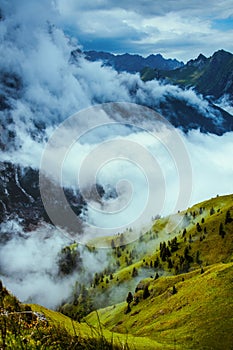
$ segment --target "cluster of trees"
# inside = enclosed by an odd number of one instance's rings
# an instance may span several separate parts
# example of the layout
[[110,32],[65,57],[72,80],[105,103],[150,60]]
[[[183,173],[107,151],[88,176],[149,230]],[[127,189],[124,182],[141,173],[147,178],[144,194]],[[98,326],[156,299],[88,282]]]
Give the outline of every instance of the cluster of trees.
[[90,292],[85,285],[86,284],[80,284],[76,282],[73,293],[72,299],[70,303],[66,303],[60,306],[58,310],[59,311],[73,319],[79,321],[81,321],[83,317],[84,317],[94,310],[94,305]]
[[[183,273],[189,271],[191,263],[194,262],[201,266],[202,262],[200,258],[200,251],[198,250],[192,254],[191,251],[191,244],[193,241],[191,234],[187,235],[187,228],[183,226],[182,236],[186,244],[183,249],[183,252],[174,254],[173,253],[177,252],[182,244],[178,242],[177,236],[167,242],[161,242],[158,256],[154,259],[147,260],[143,259],[144,266],[156,269],[162,266],[162,262],[167,263],[168,270],[174,268],[175,273]],[[103,282],[102,288],[104,288],[104,283],[107,284],[114,278],[113,273],[118,267],[132,265],[138,257],[137,251],[124,245],[124,236],[120,233],[117,238],[112,239],[111,243],[112,251],[115,255],[116,265],[100,273],[96,273],[93,278],[92,285],[94,288]],[[80,319],[88,313],[93,310],[93,304],[90,297],[88,289],[84,286],[80,286],[74,297],[72,304],[75,309],[69,305],[61,311],[76,319]],[[77,249],[72,249],[66,246],[62,251],[60,257],[59,265],[61,274],[67,274],[80,267],[82,263],[80,256]],[[207,233],[205,222],[205,218],[201,217],[199,222],[192,221],[196,230],[194,235],[201,232],[200,241],[202,241]],[[226,234],[226,226],[233,222],[230,210],[228,210],[225,217],[225,221],[220,223],[219,228],[219,234],[223,239]],[[205,207],[200,208],[186,213],[184,222],[187,224],[191,220],[196,218],[204,213]],[[136,300],[130,291],[126,299],[127,305],[126,313],[131,311],[131,303]],[[145,300],[150,294],[148,285],[144,285],[141,297]],[[138,269],[134,266],[130,272],[132,278],[138,277]],[[154,239],[155,231],[148,231],[148,239]],[[209,211],[209,215],[215,214],[216,210],[213,206]],[[158,271],[153,279],[159,278]],[[146,237],[141,235],[141,240]],[[173,294],[175,294],[175,289],[172,290]],[[201,273],[205,272],[202,268]],[[217,212],[221,211],[218,208]],[[120,243],[123,245],[116,245]]]
[[189,222],[190,224],[191,219],[195,219],[198,215],[202,215],[204,213],[205,207],[199,207],[201,208],[192,211],[186,212],[185,215],[184,223],[188,226]]
[[[131,305],[133,301],[133,305],[137,305],[140,301],[140,300],[144,300],[148,298],[151,294],[149,290],[149,283],[146,283],[140,282],[137,286],[135,290],[135,294],[134,295],[130,292],[128,292],[128,294],[126,298],[127,306],[126,311],[125,309],[125,314],[131,312]],[[171,294],[173,295],[177,293],[177,289],[175,285],[172,287]],[[158,273],[155,275],[157,276],[155,279],[159,278]],[[141,292],[140,294],[137,292]]]
[[[139,300],[139,299],[138,295],[134,295],[130,292],[129,291],[126,299],[127,305],[127,307],[125,311],[126,314],[130,312],[131,312],[131,304],[134,300],[134,305],[138,304]],[[150,295],[149,288],[149,286],[150,285],[146,284],[144,285],[138,289],[136,287],[136,292],[141,289],[142,289],[142,298],[143,300],[147,299]]]
[[112,271],[109,266],[109,268],[104,270],[104,271],[99,273],[95,273],[93,280],[92,285],[94,288],[100,284],[101,283],[106,282],[108,284],[110,280],[113,280],[114,278],[113,272]]
[[59,255],[58,261],[59,273],[62,275],[66,275],[70,274],[75,270],[80,270],[82,267],[82,259],[80,253],[77,248],[77,247],[72,248],[69,246],[65,246],[62,250]]
[[[135,260],[136,258],[137,260],[138,255],[135,249],[133,249],[129,251],[125,245],[116,246],[116,242],[112,238],[111,245],[111,246],[114,252],[115,257],[117,258],[116,263],[116,267],[120,267],[120,265],[125,263],[127,267],[128,266],[132,265]],[[124,251],[124,260],[122,260],[122,257]],[[123,235],[121,236],[120,234],[120,237],[123,237]]]
[[[166,242],[161,242],[160,245],[160,257],[163,262],[168,261],[168,262],[171,266],[171,260],[170,258],[173,252],[176,252],[179,248],[179,244],[177,240],[177,237],[174,237],[170,242],[170,239],[166,245]],[[171,268],[170,266],[169,268]]]

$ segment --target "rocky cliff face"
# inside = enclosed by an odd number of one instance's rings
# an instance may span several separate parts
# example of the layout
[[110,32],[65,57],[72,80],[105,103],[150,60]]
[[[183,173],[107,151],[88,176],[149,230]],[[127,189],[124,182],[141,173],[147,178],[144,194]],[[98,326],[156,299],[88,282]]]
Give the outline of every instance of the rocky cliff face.
[[[40,193],[39,184],[39,171],[28,167],[26,169],[14,164],[5,162],[0,165],[0,223],[12,219],[17,219],[23,227],[25,231],[32,231],[41,221],[50,222],[50,220],[47,215],[44,208]],[[82,196],[77,192],[66,189],[64,191],[67,199],[73,211],[79,216],[85,206],[85,202]],[[48,187],[50,188],[50,192],[55,194],[57,190],[57,186],[49,180],[47,178]],[[55,209],[61,204],[57,202],[53,204]],[[80,219],[80,230],[82,225]]]

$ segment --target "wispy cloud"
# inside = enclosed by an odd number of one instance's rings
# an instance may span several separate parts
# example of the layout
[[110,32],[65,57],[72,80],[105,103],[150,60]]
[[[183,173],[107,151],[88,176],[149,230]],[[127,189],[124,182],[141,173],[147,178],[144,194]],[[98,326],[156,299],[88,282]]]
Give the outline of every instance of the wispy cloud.
[[195,2],[181,1],[177,2],[168,0],[164,1],[142,1],[134,2],[130,0],[117,2],[109,1],[85,2],[81,2],[58,0],[57,7],[61,15],[61,19],[63,26],[79,36],[84,48],[117,52],[125,52],[140,53],[146,55],[152,53],[161,53],[168,57],[175,57],[182,60],[187,60],[196,56],[201,52],[207,56],[211,55],[214,51],[220,48],[233,51],[233,45],[231,41],[232,31],[232,1],[196,1]]
[[[181,58],[184,53],[185,47],[195,45],[196,49],[207,48],[202,35],[203,46],[199,46],[200,42],[198,37],[200,29],[210,42],[212,33],[207,8],[215,18],[228,16],[229,2],[176,2],[176,9],[173,1],[158,2],[158,12],[154,7],[154,1],[147,1],[145,7],[139,2],[124,1],[120,2],[99,1],[59,2],[60,7],[49,6],[49,1],[39,1],[3,2],[6,19],[0,22],[0,48],[4,55],[0,56],[0,67],[2,72],[17,76],[20,82],[19,96],[15,98],[8,93],[6,97],[11,107],[11,111],[1,111],[2,132],[6,132],[5,144],[6,150],[1,155],[1,160],[39,169],[41,156],[47,139],[58,125],[72,114],[96,103],[110,102],[136,102],[143,105],[158,105],[170,97],[192,106],[203,113],[203,119],[208,118],[219,122],[218,117],[212,110],[208,102],[191,90],[184,91],[178,87],[161,84],[155,80],[144,84],[137,75],[119,74],[109,67],[102,67],[100,62],[90,63],[81,56],[76,65],[69,64],[70,51],[75,47],[59,28],[53,27],[51,23],[62,23],[64,29],[70,21],[74,30],[85,39],[85,17],[94,24],[88,34],[90,40],[101,40],[100,17],[105,31],[104,40],[116,41],[119,46],[124,33],[129,33],[129,39],[124,42],[125,48],[130,44],[132,49],[141,47],[142,53],[145,47],[141,39],[150,38],[147,49],[151,48],[153,35],[167,53],[179,50]],[[1,225],[2,235],[9,231],[20,234],[2,247],[0,257],[1,271],[4,275],[4,280],[16,294],[25,300],[31,297],[34,302],[40,302],[45,305],[54,306],[62,300],[65,291],[68,297],[76,277],[72,276],[57,283],[52,277],[57,274],[58,268],[56,264],[57,255],[62,247],[68,243],[64,235],[57,234],[56,229],[44,225],[28,235],[27,240],[22,237],[22,227],[15,221]],[[191,204],[215,195],[233,192],[232,181],[232,156],[233,152],[232,133],[228,133],[221,136],[205,135],[196,130],[185,134],[178,130],[189,154],[193,172]],[[134,199],[128,208],[127,217],[131,218],[140,211],[141,205],[146,196],[146,179],[131,162],[115,161],[100,169],[97,180],[105,187],[117,188],[118,179],[126,179],[135,186]],[[177,177],[175,164],[171,167],[148,132],[131,132],[126,125],[120,136],[124,141],[140,143],[160,161],[161,169],[167,173],[164,177],[166,185],[166,205],[162,215],[174,210],[173,199],[177,193]],[[105,129],[96,131],[95,135],[87,135],[85,142],[75,143],[72,156],[66,159],[66,184],[70,185],[76,179],[77,169],[81,162],[100,143],[111,138],[117,140],[116,133]],[[97,225],[101,223],[102,218],[97,211],[89,210],[86,217]],[[125,183],[120,183],[118,196],[123,204],[130,191],[125,191]],[[60,141],[51,157],[51,166],[66,140],[64,136]],[[94,204],[98,209],[114,209],[113,204],[107,201]],[[145,129],[154,123],[149,117],[138,120]],[[100,262],[105,261],[104,257],[98,258],[89,267],[93,273]],[[121,15],[125,21],[123,27],[112,31],[108,23],[110,17],[115,27],[121,27]],[[156,207],[153,203],[147,217],[157,214]],[[192,32],[189,28],[189,10],[190,12],[190,25],[194,25],[195,39],[191,38]],[[115,227],[119,222],[119,217],[111,216],[110,220]],[[127,154],[131,159],[137,152],[130,147]],[[158,173],[154,172],[155,187],[160,186],[160,182],[156,183]],[[221,102],[226,109],[228,102],[226,96]],[[89,263],[90,256],[85,252],[85,263]],[[86,172],[84,178],[88,184],[90,174]],[[220,36],[216,36],[213,43],[220,42]],[[14,136],[10,143],[8,131]],[[163,17],[169,24],[168,29],[164,24]],[[184,31],[187,35],[184,47]],[[70,140],[71,132],[65,135]],[[85,118],[86,127],[90,121]],[[190,50],[190,55],[194,54],[194,50]],[[134,122],[134,116],[128,120]],[[106,154],[112,150],[108,147]],[[114,120],[107,118],[105,122]],[[79,129],[83,126],[80,122]]]

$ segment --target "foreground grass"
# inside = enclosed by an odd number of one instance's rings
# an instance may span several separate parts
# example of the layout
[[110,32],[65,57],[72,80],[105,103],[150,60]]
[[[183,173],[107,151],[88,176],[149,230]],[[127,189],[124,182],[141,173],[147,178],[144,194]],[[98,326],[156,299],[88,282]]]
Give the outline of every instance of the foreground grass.
[[[98,313],[96,313],[97,322],[95,326],[84,323],[79,323],[60,313],[35,304],[22,304],[1,285],[0,302],[0,349],[29,350],[54,349],[67,350],[117,350],[158,349],[162,349],[161,344],[146,337],[138,337],[128,334],[123,334],[110,331],[104,328],[98,319]],[[171,349],[169,346],[164,349]]]
[[[70,318],[58,312],[53,311],[36,304],[30,304],[32,310],[43,313],[50,323],[56,326],[61,327],[66,329],[69,334],[75,334],[88,341],[88,339],[93,338],[99,338],[103,337],[108,343],[119,347],[123,349],[164,349],[164,347],[154,339],[153,340],[148,337],[135,336],[126,331],[123,335],[121,332],[113,332],[104,327],[100,321],[99,316],[99,312],[94,312],[95,318],[95,324],[93,325],[88,322],[83,322],[79,323],[70,319]],[[172,349],[168,345],[165,349]]]
[[[89,289],[90,296],[103,300],[105,305],[115,304],[89,314],[81,324],[62,314],[34,304],[28,305],[22,304],[3,287],[0,288],[0,349],[100,349],[128,349],[132,350],[153,349],[202,349],[233,349],[233,294],[232,290],[233,260],[233,195],[212,198],[173,216],[156,220],[150,230],[137,240],[125,246],[114,247],[110,252],[113,261],[118,262],[111,277],[109,272],[104,272],[101,280]],[[166,231],[166,226],[171,222],[175,222],[178,217],[186,217],[185,222],[181,222],[169,235]],[[165,241],[171,252],[171,256],[162,260],[160,243]],[[127,306],[126,302],[118,304],[119,300],[125,300],[129,290],[134,293],[134,301],[130,303],[130,310],[126,313]],[[116,244],[122,237],[118,235],[105,238],[111,247],[113,238]],[[169,243],[175,236],[177,240],[177,247],[173,252]],[[229,223],[225,223],[227,211],[232,219]],[[222,223],[224,235],[219,234],[219,228]],[[156,259],[160,260],[157,267],[153,266]],[[156,280],[152,277],[159,271],[159,276]],[[137,276],[133,276],[133,269],[137,269]],[[133,291],[141,279],[137,292]],[[147,287],[149,292],[147,296],[143,294]],[[171,268],[168,263],[169,258],[173,264]],[[71,249],[77,249],[74,244]],[[115,295],[119,297],[114,301]],[[38,313],[44,317],[38,317]]]

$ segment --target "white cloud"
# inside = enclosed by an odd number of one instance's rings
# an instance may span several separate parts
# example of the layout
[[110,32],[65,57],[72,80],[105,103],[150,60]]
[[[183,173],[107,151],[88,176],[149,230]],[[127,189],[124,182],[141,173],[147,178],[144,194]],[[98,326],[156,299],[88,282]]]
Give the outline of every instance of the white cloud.
[[94,273],[102,271],[108,264],[107,253],[104,249],[93,254],[83,247],[78,247],[84,270],[79,269],[72,274],[65,276],[59,275],[58,261],[62,248],[72,243],[70,239],[66,237],[66,233],[55,229],[49,225],[44,225],[40,227],[35,231],[31,232],[26,237],[21,226],[16,220],[6,223],[0,225],[1,233],[15,231],[14,237],[3,245],[0,245],[0,260],[1,272],[0,276],[4,284],[22,301],[36,303],[52,308],[58,307],[62,302],[67,301],[72,294],[73,288],[76,281],[80,283],[89,283]]
[[[233,2],[225,0],[221,1],[197,1],[193,2],[183,1],[176,2],[172,0],[160,1],[129,1],[108,2],[104,1],[92,2],[81,2],[58,0],[57,4],[64,27],[69,23],[68,27],[73,27],[73,32],[77,31],[77,35],[81,37],[82,43],[90,48],[108,51],[141,53],[145,55],[152,53],[161,53],[168,57],[173,57],[183,60],[187,60],[196,56],[201,52],[207,56],[211,55],[214,51],[220,48],[233,51],[233,47],[231,39],[232,31],[222,31],[212,27],[212,21],[216,19],[224,19],[230,17],[233,13],[232,8]],[[108,49],[109,42],[105,42],[106,48],[103,47],[105,38],[112,39],[116,43]]]
[[233,185],[232,181],[233,171],[233,167],[231,159],[233,152],[233,133],[227,133],[221,136],[201,134],[196,131],[190,131],[186,138],[186,141],[193,169],[193,194],[191,204],[193,204],[214,196],[233,193]]
[[[162,85],[155,81],[143,83],[138,75],[120,74],[109,68],[101,67],[101,63],[91,63],[80,57],[77,66],[71,65],[69,61],[71,46],[61,30],[46,25],[47,11],[34,1],[27,12],[25,7],[27,2],[14,2],[14,7],[17,11],[10,18],[0,22],[1,49],[4,55],[0,57],[1,70],[18,74],[22,80],[21,96],[17,101],[10,99],[12,106],[11,115],[14,121],[11,126],[16,132],[15,148],[1,154],[1,161],[10,160],[24,166],[39,168],[40,159],[45,143],[45,139],[50,136],[59,123],[72,114],[96,103],[110,102],[136,102],[140,104],[158,104],[169,96],[180,99],[204,112],[208,110],[204,117],[216,118],[207,102],[190,90],[184,91],[177,87],[169,85]],[[52,276],[57,273],[56,257],[59,250],[67,241],[53,230],[48,239],[44,239],[50,229],[44,226],[44,231],[39,229],[26,240],[19,238],[7,243],[0,256],[1,267],[7,275],[5,281],[19,297],[25,300],[31,295],[34,301],[53,306],[62,300],[65,289],[68,295],[74,281],[73,277],[58,283],[53,281]],[[228,133],[222,136],[205,135],[196,130],[185,135],[178,131],[187,147],[193,171],[193,178],[190,185],[193,191],[189,204],[220,194],[233,192],[232,181],[233,170],[232,165],[232,156],[233,152],[232,133]],[[148,7],[143,8],[137,2],[132,5],[130,17],[124,17],[125,25],[137,30],[137,25],[143,25],[143,30],[148,32],[148,37],[152,38],[154,27],[161,37],[157,39],[166,51],[166,42],[177,51],[176,37],[180,38],[179,46],[180,54],[184,53],[183,34],[192,35],[188,22],[190,18],[187,13],[191,6],[198,19],[191,19],[189,24],[194,26],[196,50],[207,45],[199,47],[198,37],[200,28],[209,42],[215,32],[211,31],[208,20],[200,15],[200,9],[192,2],[186,3],[185,9],[187,17],[183,23],[182,6],[183,2],[179,2],[177,12],[170,13],[174,2],[162,2],[156,17],[158,21],[154,24],[152,17],[153,3],[148,1]],[[126,179],[134,185],[135,191],[131,201],[129,188],[125,192],[125,183],[119,185],[119,204],[130,202],[126,217],[131,219],[139,215],[143,201],[146,201],[146,180],[130,162],[113,162],[99,170],[99,181],[106,185],[117,186],[117,180]],[[131,133],[125,129],[121,136],[125,141],[142,145],[150,152],[154,154],[162,170],[166,188],[165,204],[163,214],[174,210],[174,199],[179,191],[179,183],[175,164],[167,162],[167,155],[162,152],[151,135],[146,132]],[[95,138],[87,135],[86,140],[75,145],[67,162],[65,172],[67,184],[73,183],[77,170],[84,158],[88,157],[92,149],[104,140],[117,140],[115,132],[96,130]],[[72,14],[72,22],[85,11],[91,11],[86,8],[89,2],[83,1],[77,13],[64,2],[62,12],[65,23]],[[114,118],[119,121],[135,122],[136,117],[142,127],[153,129],[154,121],[148,114],[148,119],[136,114],[130,119],[121,119],[116,112]],[[73,133],[64,134],[51,157],[52,166],[67,140],[72,140]],[[124,10],[117,9],[114,18],[114,6],[111,19],[115,25],[120,24],[119,14],[124,14],[131,2],[124,2]],[[110,203],[106,199],[105,203],[95,203],[98,209],[118,209],[117,203]],[[90,210],[88,214],[90,220],[97,224],[101,224],[102,216]],[[34,124],[45,122],[45,133],[39,136]],[[95,260],[90,269],[101,268],[99,261],[106,261],[102,256]],[[89,127],[90,121],[87,117],[79,126],[79,131]],[[154,174],[155,189],[161,185],[158,171]],[[147,218],[156,214],[158,206],[151,205]],[[130,159],[139,154],[130,146],[127,154]],[[92,8],[105,6],[106,1],[92,2]],[[2,113],[2,123],[9,127],[7,114]],[[23,233],[18,223],[14,222],[13,231]],[[163,17],[171,24],[172,31],[163,24]],[[114,226],[119,223],[119,216],[110,220]],[[153,175],[153,168],[146,163],[149,176]],[[212,14],[217,13],[218,6],[214,0]],[[111,146],[104,152],[111,158]],[[21,15],[30,17],[22,23]],[[123,32],[116,30],[115,35],[123,35]],[[203,6],[203,14],[207,14],[207,7]],[[86,183],[91,180],[87,171]],[[2,229],[2,233],[7,232],[9,226]],[[34,4],[40,6],[33,12]],[[193,42],[187,37],[187,45]],[[218,16],[224,16],[224,9]],[[143,10],[147,16],[142,19]],[[110,19],[105,11],[106,21]],[[97,20],[96,28],[101,29]],[[37,18],[37,10],[42,12]],[[212,45],[221,39],[216,38]],[[112,119],[106,116],[105,122]],[[123,7],[123,2],[116,6]],[[87,264],[89,256],[84,260]],[[170,4],[170,10],[166,7]],[[200,40],[204,41],[203,35]]]

